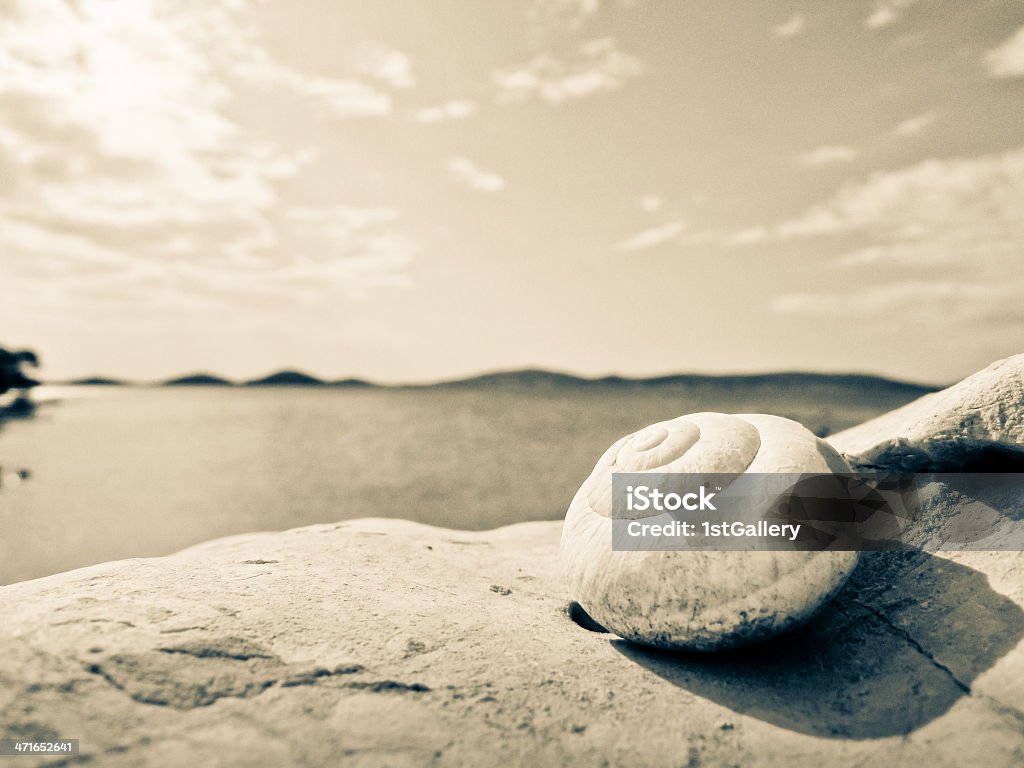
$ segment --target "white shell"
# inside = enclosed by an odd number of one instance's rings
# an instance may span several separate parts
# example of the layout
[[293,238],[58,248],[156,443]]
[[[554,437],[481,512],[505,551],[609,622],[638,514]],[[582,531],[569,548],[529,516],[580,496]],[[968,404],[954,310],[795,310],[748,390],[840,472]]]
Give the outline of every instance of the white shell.
[[561,542],[561,559],[572,596],[596,621],[622,637],[640,643],[671,649],[712,650],[733,647],[767,638],[806,621],[840,589],[857,563],[859,553],[838,551],[804,552],[612,551],[611,494],[612,472],[741,473],[821,473],[850,472],[849,464],[830,446],[795,421],[769,415],[698,413],[655,424],[617,441],[603,456],[575,496],[566,515]]

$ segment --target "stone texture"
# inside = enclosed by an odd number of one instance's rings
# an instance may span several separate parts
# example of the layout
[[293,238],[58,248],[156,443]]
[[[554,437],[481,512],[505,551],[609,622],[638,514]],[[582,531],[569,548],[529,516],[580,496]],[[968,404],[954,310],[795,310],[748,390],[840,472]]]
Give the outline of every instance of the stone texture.
[[397,520],[365,520],[220,540],[165,558],[116,562],[0,589],[0,720],[8,737],[82,739],[83,755],[71,761],[18,758],[18,765],[186,766],[387,765],[756,765],[965,764],[982,753],[988,766],[1018,766],[1024,756],[1024,559],[1017,553],[962,553],[950,558],[908,553],[866,556],[839,597],[808,625],[769,643],[723,654],[688,655],[647,650],[572,622],[557,564],[559,523],[529,523],[481,533],[455,532]]
[[[1024,355],[1017,355],[997,362],[945,390],[927,395],[902,407],[833,436],[827,440],[856,467],[914,473],[916,519],[905,531],[902,540],[929,551],[958,549],[991,550],[1024,549],[1024,491],[1017,477],[1024,469]],[[1009,473],[999,478],[983,473]]]
[[1020,471],[1024,466],[1024,353],[994,363],[985,369],[944,390],[924,396],[904,406],[830,437],[828,441],[856,465],[875,466],[912,471],[950,471],[1003,468],[1007,471]]

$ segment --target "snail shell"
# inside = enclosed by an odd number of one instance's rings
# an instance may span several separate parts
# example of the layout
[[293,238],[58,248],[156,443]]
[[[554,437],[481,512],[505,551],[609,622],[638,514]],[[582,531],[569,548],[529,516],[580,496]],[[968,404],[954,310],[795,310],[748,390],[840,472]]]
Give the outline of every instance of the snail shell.
[[859,553],[846,551],[618,551],[612,550],[612,472],[707,473],[836,473],[852,471],[840,454],[797,422],[771,415],[698,413],[651,425],[618,441],[607,450],[575,496],[567,512],[561,540],[561,559],[572,597],[599,623],[627,640],[663,648],[707,651],[734,647],[767,638],[805,622],[841,588],[857,563]]

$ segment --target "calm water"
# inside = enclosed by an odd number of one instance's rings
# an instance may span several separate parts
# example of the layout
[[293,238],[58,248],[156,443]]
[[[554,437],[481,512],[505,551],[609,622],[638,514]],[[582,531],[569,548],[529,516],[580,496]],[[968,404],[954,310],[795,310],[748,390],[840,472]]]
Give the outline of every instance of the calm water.
[[286,528],[364,516],[400,517],[463,529],[484,529],[526,520],[560,518],[575,491],[605,448],[618,437],[659,420],[698,410],[765,411],[796,418],[813,429],[845,427],[899,404],[865,396],[849,398],[836,410],[836,394],[804,393],[788,402],[769,392],[755,397],[724,393],[697,395],[669,391],[553,391],[258,389],[146,389],[64,388],[31,419],[7,422],[0,429],[0,464],[9,480],[11,469],[29,468],[32,478],[16,486],[6,481],[0,491],[0,584],[32,578],[110,559],[166,554],[205,539],[248,531]]

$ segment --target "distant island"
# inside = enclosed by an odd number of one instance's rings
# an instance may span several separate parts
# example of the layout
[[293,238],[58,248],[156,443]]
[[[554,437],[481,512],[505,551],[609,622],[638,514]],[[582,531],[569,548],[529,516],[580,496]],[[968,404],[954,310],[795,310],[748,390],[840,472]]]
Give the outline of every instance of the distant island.
[[331,381],[322,379],[299,371],[283,370],[269,375],[265,377],[244,382],[243,386],[255,387],[268,386],[316,386],[340,388],[362,388],[383,386],[362,379],[352,378]]
[[116,379],[104,377],[87,377],[66,382],[70,385],[81,386],[125,386],[127,382]]
[[[425,383],[399,384],[381,384],[357,378],[328,380],[297,370],[282,370],[260,378],[237,382],[209,373],[196,373],[156,382],[156,386],[180,387],[185,386],[300,387],[419,389],[476,389],[499,390],[511,389],[548,390],[645,388],[672,389],[759,390],[769,388],[788,390],[825,387],[839,391],[873,392],[914,396],[936,391],[939,387],[907,382],[865,374],[842,374],[794,372],[747,374],[672,374],[650,377],[633,378],[618,376],[587,378],[565,373],[540,369],[525,369],[487,373],[465,378]],[[65,382],[74,385],[88,385],[125,386],[137,383],[97,376]]]
[[842,374],[790,372],[751,374],[675,374],[638,378],[615,376],[588,378],[539,369],[521,370],[484,374],[467,378],[418,386],[458,388],[485,388],[492,389],[515,388],[549,389],[560,388],[611,388],[752,389],[772,388],[787,389],[819,387],[862,391],[897,392],[917,396],[938,390],[936,387],[863,374]]
[[328,385],[335,388],[367,388],[381,386],[369,381],[357,378],[348,378],[329,382]]
[[162,386],[232,386],[233,382],[218,376],[206,373],[196,373],[175,378],[162,382]]
[[302,372],[296,371],[286,370],[277,372],[261,378],[245,382],[243,386],[325,386],[328,382]]

